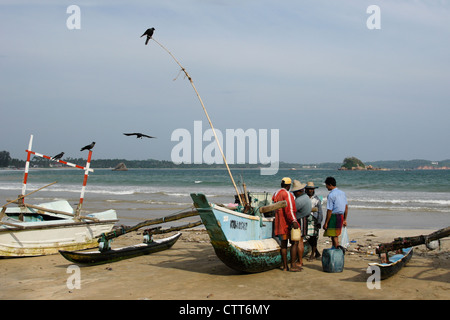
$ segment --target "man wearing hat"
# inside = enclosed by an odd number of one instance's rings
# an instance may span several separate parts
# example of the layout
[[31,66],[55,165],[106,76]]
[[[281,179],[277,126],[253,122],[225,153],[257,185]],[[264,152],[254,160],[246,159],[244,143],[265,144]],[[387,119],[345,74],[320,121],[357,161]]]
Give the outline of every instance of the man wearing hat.
[[[283,264],[283,270],[286,271],[288,270],[287,254],[287,246],[290,232],[290,228],[299,228],[296,218],[295,211],[296,213],[295,201],[294,197],[289,191],[291,187],[291,178],[286,177],[281,180],[281,188],[273,195],[272,200],[273,202],[277,202],[285,200],[288,206],[276,210],[274,227],[275,229],[275,235],[278,236],[281,241],[280,247],[281,247],[280,253],[282,258]],[[292,248],[291,253],[292,255]]]
[[307,240],[311,247],[312,248],[310,258],[308,259],[309,261],[320,258],[320,253],[317,248],[318,238],[321,225],[323,218],[322,205],[322,201],[315,193],[316,186],[311,181],[307,183],[305,188],[307,194],[310,198],[312,206],[311,214],[308,218],[308,230],[307,234],[308,236]]
[[307,227],[307,219],[311,212],[311,202],[308,196],[305,191],[306,184],[302,183],[298,180],[294,180],[292,187],[292,191],[295,197],[296,213],[296,217],[298,222],[301,229],[301,236],[300,240],[296,245],[297,253],[294,257],[298,257],[299,263],[295,266],[301,270],[303,264],[302,260],[304,251],[303,239],[306,235]]

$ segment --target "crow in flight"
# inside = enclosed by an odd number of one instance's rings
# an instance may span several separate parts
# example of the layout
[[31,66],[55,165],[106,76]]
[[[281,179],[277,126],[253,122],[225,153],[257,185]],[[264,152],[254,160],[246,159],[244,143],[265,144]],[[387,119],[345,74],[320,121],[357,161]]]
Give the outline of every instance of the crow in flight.
[[95,143],[96,142],[93,142],[89,145],[87,145],[82,148],[81,149],[80,151],[86,150],[90,150],[94,147]]
[[147,36],[146,40],[145,45],[147,45],[152,36],[155,29],[156,28],[150,28],[145,31],[141,37],[143,37],[145,35]]
[[64,152],[62,152],[58,154],[51,158],[53,160],[58,160],[62,158],[64,154]]
[[129,136],[136,135],[136,138],[138,138],[142,139],[142,137],[153,138],[157,138],[152,136],[151,136],[140,133],[123,133],[124,135]]

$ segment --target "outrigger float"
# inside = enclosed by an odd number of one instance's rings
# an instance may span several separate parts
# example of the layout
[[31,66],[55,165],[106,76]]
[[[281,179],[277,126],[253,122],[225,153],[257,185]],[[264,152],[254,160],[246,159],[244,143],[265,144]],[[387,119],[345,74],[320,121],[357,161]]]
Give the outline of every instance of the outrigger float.
[[[88,174],[94,170],[89,168],[93,151],[89,151],[88,159],[85,167],[59,160],[55,160],[50,157],[32,151],[33,134],[31,135],[27,151],[27,158],[23,183],[22,192],[18,198],[3,205],[0,214],[0,258],[38,256],[58,253],[59,250],[78,250],[92,248],[97,246],[97,237],[103,233],[111,231],[114,225],[118,221],[116,211],[112,210],[84,215],[81,215],[81,211]],[[42,157],[65,165],[84,170],[85,174],[80,200],[75,211],[66,200],[44,203],[36,205],[25,203],[25,198],[34,193],[57,182],[52,183],[27,194],[26,190],[29,166],[31,155]],[[19,207],[11,208],[7,206],[16,203]]]
[[176,234],[163,239],[153,240],[135,245],[114,249],[89,251],[90,252],[78,251],[69,251],[59,250],[60,254],[69,261],[83,265],[96,265],[115,262],[122,260],[166,250],[172,247],[182,234],[177,232]]

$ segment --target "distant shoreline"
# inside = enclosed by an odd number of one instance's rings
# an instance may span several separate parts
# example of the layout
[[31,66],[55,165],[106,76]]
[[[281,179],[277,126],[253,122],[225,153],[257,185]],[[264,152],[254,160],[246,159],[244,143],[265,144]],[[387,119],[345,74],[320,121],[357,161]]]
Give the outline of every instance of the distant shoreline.
[[[435,169],[425,168],[404,169],[400,168],[386,168],[366,170],[354,170],[348,169],[344,170],[339,168],[326,168],[328,167],[320,168],[286,168],[282,167],[278,170],[303,171],[309,171],[330,170],[354,172],[354,171],[375,172],[403,171],[435,171],[450,170],[450,168],[433,168]],[[91,166],[91,169],[96,170],[126,171],[138,170],[142,169],[149,170],[200,170],[198,169],[207,170],[228,170],[224,167],[189,167],[185,166],[179,167],[127,167],[127,170],[114,170],[114,167],[99,167]],[[60,167],[30,167],[29,170],[79,170],[71,167],[62,166]],[[254,168],[252,167],[236,167],[230,166],[230,170],[243,170],[241,169],[256,171],[261,169],[261,167]],[[14,168],[0,167],[0,171],[19,171],[25,168]]]
[[[150,159],[144,160],[108,159],[94,159],[91,162],[91,168],[98,168],[113,169],[120,163],[124,163],[128,169],[157,169],[155,168],[167,169],[171,168],[178,169],[221,169],[226,167],[223,163],[211,164],[206,164],[186,163],[176,164],[171,161]],[[369,161],[365,162],[365,166],[374,169],[369,171],[398,170],[450,170],[450,159],[438,161],[434,161],[421,159],[413,160],[391,160]],[[280,161],[278,167],[280,169],[303,170],[325,169],[336,170],[342,168],[342,163],[333,162],[311,163],[301,164],[303,163],[292,163]],[[41,168],[60,167],[63,166],[55,162],[40,158],[33,157],[30,163],[30,168],[37,167]],[[254,164],[243,163],[233,164],[229,163],[230,169],[258,169],[270,167],[270,164],[265,165],[260,163]],[[10,159],[9,166],[0,168],[21,169],[25,168],[25,161],[17,159]],[[62,160],[79,165],[85,165],[87,159],[79,158],[66,158]],[[358,170],[347,170],[350,171],[360,171]]]

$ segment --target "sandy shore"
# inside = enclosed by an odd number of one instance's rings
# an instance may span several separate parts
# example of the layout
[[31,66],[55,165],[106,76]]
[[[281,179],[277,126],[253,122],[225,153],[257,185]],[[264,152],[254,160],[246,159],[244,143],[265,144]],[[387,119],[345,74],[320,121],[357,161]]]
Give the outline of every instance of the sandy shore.
[[[320,259],[309,263],[305,260],[304,271],[295,273],[276,270],[255,274],[240,274],[224,265],[216,256],[205,231],[199,229],[188,231],[184,230],[181,238],[171,249],[146,256],[138,257],[116,263],[80,268],[81,276],[81,289],[69,289],[66,282],[72,274],[67,271],[72,264],[59,255],[25,258],[0,260],[0,299],[55,299],[59,300],[86,299],[129,299],[170,300],[174,299],[189,300],[245,300],[346,299],[450,299],[450,238],[442,239],[441,250],[429,251],[423,246],[416,247],[414,255],[409,264],[393,277],[381,282],[381,289],[368,289],[366,282],[370,275],[366,273],[368,262],[378,262],[377,256],[372,254],[374,244],[390,241],[399,236],[413,236],[430,233],[434,230],[405,230],[357,229],[349,230],[349,238],[357,242],[351,245],[345,257],[345,270],[341,273],[323,273]],[[131,233],[116,240],[113,245],[117,247],[141,242],[142,234]],[[319,238],[319,250],[330,247],[327,238]]]

